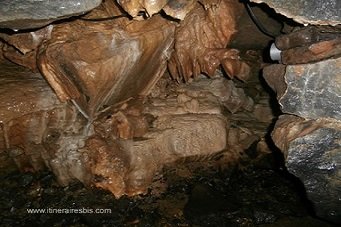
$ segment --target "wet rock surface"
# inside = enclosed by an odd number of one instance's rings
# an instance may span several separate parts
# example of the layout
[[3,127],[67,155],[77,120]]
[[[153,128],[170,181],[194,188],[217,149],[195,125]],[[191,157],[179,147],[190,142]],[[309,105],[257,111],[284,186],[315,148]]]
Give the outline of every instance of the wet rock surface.
[[43,0],[31,0],[27,1],[17,0],[9,1],[5,0],[1,0],[0,3],[2,7],[0,9],[0,28],[10,28],[15,30],[20,29],[30,29],[44,26],[56,20],[76,15],[83,14],[88,11],[89,11],[98,6],[101,2],[101,0],[57,0],[53,1]]
[[236,24],[241,13],[243,5],[232,0],[220,1],[213,7],[204,8],[198,2],[189,15],[184,20],[180,22],[180,27],[176,30],[175,37],[175,43],[174,52],[169,60],[168,67],[172,77],[179,81],[189,81],[191,77],[197,77],[200,73],[204,73],[209,76],[213,76],[218,67],[222,66],[228,75],[232,78],[237,77],[243,80],[247,77],[249,70],[248,65],[240,59],[239,50],[228,48],[228,44],[232,41],[232,36],[236,31]]
[[[282,173],[271,169],[251,167],[244,171],[220,171],[208,166],[193,162],[185,164],[177,164],[176,168],[169,166],[165,169],[166,173],[163,178],[155,179],[151,193],[147,196],[128,198],[114,199],[110,193],[92,188],[85,188],[80,184],[75,184],[62,188],[56,185],[56,180],[50,172],[19,174],[1,175],[1,188],[0,221],[2,226],[53,225],[98,226],[226,226],[333,226],[327,223],[311,217],[304,204],[297,193],[296,186]],[[41,213],[29,214],[27,209],[68,209],[69,213],[61,214]],[[83,212],[75,213],[70,209],[79,209]],[[97,211],[102,213],[94,213],[96,209],[103,209]]]
[[[245,155],[244,150],[265,136],[267,126],[272,119],[268,119],[260,123],[253,115],[253,109],[254,101],[244,93],[242,89],[237,87],[221,75],[214,79],[210,79],[203,77],[194,81],[189,85],[183,85],[167,84],[167,89],[162,91],[163,81],[148,99],[134,100],[109,108],[101,113],[94,123],[94,133],[85,141],[85,145],[72,152],[79,155],[79,168],[61,167],[66,163],[73,163],[68,150],[60,150],[60,158],[55,160],[62,164],[55,169],[59,179],[64,179],[68,182],[76,178],[86,184],[93,184],[99,187],[109,190],[117,197],[124,195],[145,194],[153,178],[164,166],[175,161],[190,158],[209,159],[218,154],[222,156],[221,165],[232,166]],[[65,171],[60,172],[56,170],[62,169]]]
[[[60,137],[63,131],[66,134],[73,132],[72,127],[77,125],[83,120],[79,118],[80,122],[76,123],[78,114],[76,109],[66,103],[61,103],[46,82],[39,73],[33,73],[29,70],[10,63],[1,63],[0,90],[0,104],[1,108],[0,115],[0,143],[1,171],[7,171],[6,169],[14,163],[21,169],[28,171],[40,170],[45,167],[44,159],[48,159],[55,154],[45,151],[42,141],[46,140],[53,144],[55,137]],[[62,130],[58,127],[65,128]]]
[[[167,164],[189,158],[209,159],[218,155],[222,156],[221,165],[232,166],[246,155],[245,150],[265,136],[266,128],[271,121],[271,110],[267,104],[268,96],[255,88],[255,98],[250,98],[238,84],[225,78],[221,72],[212,79],[202,76],[189,84],[176,85],[167,77],[160,80],[150,96],[107,107],[96,115],[94,122],[89,122],[72,102],[61,103],[39,74],[30,72],[22,68],[23,72],[13,70],[13,73],[22,73],[25,77],[21,78],[5,70],[1,79],[13,80],[13,86],[33,76],[42,83],[41,87],[26,82],[27,89],[33,95],[18,96],[14,89],[4,86],[1,95],[19,101],[18,111],[10,104],[5,102],[2,114],[1,140],[2,156],[5,164],[15,163],[22,171],[35,171],[46,168],[54,172],[60,184],[65,186],[77,179],[87,185],[93,185],[109,190],[117,197],[146,193],[153,178]],[[268,110],[270,118],[259,120],[260,116],[256,114],[256,110]],[[35,109],[27,109],[25,98],[31,96]],[[45,96],[39,96],[43,88],[47,90]]]
[[[289,115],[281,116],[272,134],[275,143],[285,156],[287,169],[301,179],[308,197],[315,207],[310,206],[296,178],[289,175],[279,163],[279,157],[269,154],[277,151],[271,144],[268,133],[271,123],[280,111],[271,108],[270,99],[257,76],[264,63],[259,50],[237,50],[238,42],[232,43],[243,8],[238,0],[210,1],[162,1],[105,1],[89,13],[56,23],[40,29],[15,32],[5,29],[0,32],[0,61],[6,59],[40,73],[34,73],[20,67],[11,69],[7,62],[0,69],[0,167],[7,171],[16,166],[23,174],[3,175],[2,184],[10,190],[0,191],[7,198],[1,206],[5,207],[4,222],[8,225],[16,224],[13,216],[27,214],[23,207],[91,206],[99,200],[102,208],[108,200],[115,211],[114,216],[104,215],[99,220],[83,215],[72,215],[59,219],[46,214],[24,217],[24,226],[34,223],[64,225],[157,225],[230,226],[327,224],[307,216],[314,213],[336,223],[339,218],[340,115],[338,107],[339,86],[340,27],[294,28],[285,23],[282,32],[294,31],[280,36],[275,42],[281,51],[281,64],[267,66],[265,79],[276,92],[283,112],[300,116]],[[30,174],[42,170],[52,171],[55,178],[48,173]],[[111,192],[107,194],[91,187],[101,188]],[[296,223],[293,216],[306,218]],[[84,197],[77,202],[79,190]],[[271,192],[262,190],[270,185]],[[27,20],[32,26],[37,21]],[[89,188],[84,190],[79,181]],[[167,65],[170,75],[165,73]]]
[[[65,186],[78,179],[86,185],[93,185],[110,190],[116,197],[146,193],[153,178],[165,165],[180,159],[195,158],[209,159],[222,152],[223,162],[226,166],[232,165],[245,155],[244,150],[264,137],[267,127],[273,116],[267,102],[268,97],[262,93],[260,87],[253,89],[254,99],[245,93],[245,88],[226,78],[220,70],[215,71],[219,65],[210,64],[211,56],[223,54],[224,64],[231,78],[234,71],[245,65],[239,62],[238,51],[225,48],[230,41],[240,4],[235,7],[230,7],[234,1],[196,3],[195,16],[184,24],[185,28],[194,19],[199,27],[211,32],[213,40],[207,39],[194,30],[189,31],[193,37],[197,37],[204,53],[197,56],[192,52],[194,61],[201,59],[205,62],[203,69],[208,67],[210,76],[216,78],[211,80],[201,74],[192,79],[189,70],[180,75],[192,81],[192,85],[176,85],[169,75],[164,87],[158,85],[152,89],[164,73],[173,48],[176,30],[181,31],[183,25],[157,15],[147,20],[139,21],[126,17],[97,21],[96,18],[110,17],[118,12],[117,6],[106,2],[83,18],[75,18],[67,23],[58,23],[30,33],[10,34],[2,34],[2,38],[5,43],[2,52],[5,58],[42,73],[49,85],[44,84],[50,93],[50,85],[57,96],[51,93],[53,101],[57,97],[61,107],[51,106],[51,109],[36,109],[23,115],[13,115],[13,119],[4,119],[2,129],[2,156],[10,158],[22,171],[37,170],[45,167],[55,173],[59,184]],[[2,97],[16,97],[12,90],[7,89],[2,93]],[[183,64],[179,61],[173,67],[187,67],[192,61]],[[263,110],[270,114],[266,119],[260,115]],[[39,95],[39,90],[32,87],[32,92]],[[226,23],[219,19],[229,15]],[[36,95],[37,103],[48,96],[41,98]],[[15,110],[6,108],[10,116]],[[245,70],[245,75],[250,76],[252,72]],[[215,25],[216,31],[210,29],[211,25]],[[188,41],[184,47],[190,50]],[[212,47],[205,48],[212,41]],[[231,29],[226,29],[230,23]],[[177,55],[183,57],[183,52]]]
[[154,17],[149,20],[131,23],[127,18],[121,18],[123,25],[107,22],[96,23],[80,21],[55,27],[51,35],[52,37],[40,51],[38,66],[58,96],[62,101],[73,100],[79,108],[90,120],[98,110],[103,109],[103,105],[108,106],[134,97],[147,95],[152,87],[163,74],[166,69],[166,62],[172,50],[174,27],[171,23],[160,17]]

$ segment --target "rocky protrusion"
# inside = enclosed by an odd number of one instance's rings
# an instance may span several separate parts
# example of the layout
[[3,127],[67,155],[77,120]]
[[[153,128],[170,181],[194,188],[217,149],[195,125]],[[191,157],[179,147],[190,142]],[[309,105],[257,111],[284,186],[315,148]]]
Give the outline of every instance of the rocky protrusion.
[[219,1],[214,4],[215,6],[210,7],[211,5],[207,3],[207,9],[203,8],[201,4],[197,3],[188,16],[184,20],[180,22],[180,27],[176,28],[175,39],[175,49],[168,63],[168,67],[172,77],[179,81],[189,81],[191,77],[196,77],[202,73],[204,73],[209,76],[213,76],[218,67],[222,66],[227,74],[231,77],[236,77],[245,80],[249,75],[249,67],[245,62],[241,61],[238,50],[227,48],[232,39],[232,35],[236,32],[236,26],[238,18],[241,13],[243,5],[233,0],[227,0],[225,1]]
[[266,80],[277,93],[277,98],[283,112],[297,115],[308,119],[329,118],[341,119],[341,101],[340,97],[341,85],[341,71],[340,67],[341,62],[341,58],[331,59],[312,64],[290,65],[286,67],[284,73],[283,65],[273,65],[268,67],[264,70]]
[[289,115],[283,115],[276,124],[275,129],[271,134],[276,144],[283,152],[286,158],[286,165],[289,171],[300,179],[304,184],[308,197],[314,204],[316,215],[337,222],[341,221],[341,191],[340,193],[341,184],[340,179],[341,159],[340,155],[341,151],[341,122],[333,119],[307,120]]
[[336,28],[305,28],[280,37],[275,41],[282,50],[283,64],[270,65],[264,69],[265,79],[277,94],[277,98],[283,112],[290,115],[282,115],[277,122],[272,133],[272,137],[276,145],[283,152],[288,170],[302,181],[305,187],[308,198],[312,201],[316,214],[320,217],[339,223],[341,219],[341,196],[340,172],[341,166],[341,145],[340,141],[341,131],[341,72],[340,68],[341,62],[339,45],[340,41],[339,37],[340,31]]
[[132,97],[143,96],[147,95],[153,86],[166,70],[166,63],[172,50],[174,26],[168,21],[159,17],[154,17],[149,20],[130,23],[127,18],[122,18],[124,25],[116,24],[110,21],[97,23],[80,21],[58,26],[53,29],[52,37],[40,50],[38,65],[42,73],[55,91],[61,101],[71,100],[87,118],[91,119],[97,111],[102,109],[106,106],[126,100]]
[[103,1],[99,0],[56,0],[52,1],[46,0],[32,0],[28,1],[24,0],[13,0],[9,1],[5,0],[1,0],[0,3],[1,6],[0,11],[0,28],[10,28],[14,30],[27,29],[37,28],[42,27],[54,21],[73,16],[83,14],[91,10],[99,5]]
[[340,9],[341,7],[341,2],[338,0],[289,0],[285,1],[279,0],[251,0],[252,2],[261,3],[265,3],[276,10],[276,12],[280,13],[289,18],[291,18],[298,22],[303,24],[324,25],[334,25],[341,24],[341,13]]

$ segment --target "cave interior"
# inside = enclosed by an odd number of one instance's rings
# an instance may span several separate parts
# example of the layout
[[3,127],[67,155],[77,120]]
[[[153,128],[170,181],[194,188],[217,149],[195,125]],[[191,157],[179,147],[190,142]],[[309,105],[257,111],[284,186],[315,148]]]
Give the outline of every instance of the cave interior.
[[[1,209],[0,222],[5,226],[55,225],[91,226],[334,226],[341,223],[341,70],[341,6],[338,0],[316,1],[293,1],[195,0],[119,1],[113,0],[63,1],[16,1],[12,3],[1,0],[2,8],[0,12],[0,143]],[[29,214],[28,209],[51,208],[50,213]],[[109,213],[93,214],[95,208],[111,208]]]

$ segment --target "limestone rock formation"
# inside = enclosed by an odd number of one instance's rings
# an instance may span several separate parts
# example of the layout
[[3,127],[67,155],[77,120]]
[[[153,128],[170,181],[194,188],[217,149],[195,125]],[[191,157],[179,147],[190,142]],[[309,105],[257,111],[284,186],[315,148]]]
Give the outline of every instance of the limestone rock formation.
[[38,71],[37,62],[37,56],[38,50],[41,44],[46,40],[51,39],[51,33],[53,29],[53,25],[49,25],[49,26],[29,32],[20,33],[16,34],[0,33],[0,38],[5,43],[2,49],[3,57],[19,65],[24,66],[34,71]]
[[267,4],[278,12],[284,15],[289,18],[291,18],[298,22],[302,24],[325,25],[334,25],[341,24],[341,14],[340,10],[341,6],[341,2],[338,0],[313,0],[315,1],[307,0],[291,0],[287,1],[277,0],[252,0],[250,1],[259,3],[263,2]]
[[[117,197],[146,193],[155,176],[162,173],[163,166],[180,161],[199,158],[205,160],[216,158],[221,165],[227,166],[234,165],[248,156],[246,149],[253,145],[259,149],[269,151],[264,139],[267,128],[274,118],[269,105],[268,97],[264,98],[257,89],[259,82],[245,84],[241,83],[256,78],[260,65],[264,63],[256,50],[240,51],[231,47],[233,38],[238,29],[240,16],[247,14],[239,0],[157,0],[138,0],[104,1],[99,5],[100,1],[17,1],[5,1],[0,11],[0,28],[31,29],[18,32],[2,29],[0,33],[0,166],[4,168],[13,164],[23,171],[36,171],[46,168],[53,172],[61,185],[66,185],[75,180],[109,190]],[[340,218],[340,115],[341,53],[340,26],[296,28],[293,32],[279,36],[274,42],[281,52],[281,62],[264,68],[264,78],[276,93],[283,115],[276,124],[272,136],[275,143],[283,152],[288,170],[301,179],[305,186],[308,197],[315,205],[317,215],[334,221]],[[335,25],[340,23],[339,1],[287,1],[283,9],[281,1],[265,1],[272,7],[302,23]],[[4,63],[5,59],[30,69],[25,69]],[[53,21],[76,15],[70,19],[45,26]],[[12,11],[18,8],[19,3],[23,12],[17,14]],[[171,77],[178,82],[170,83]],[[250,68],[254,62],[254,73]],[[168,66],[169,74],[164,74]]]
[[12,162],[9,160],[14,160],[19,169],[29,171],[35,171],[43,169],[48,165],[46,161],[55,155],[50,147],[44,148],[42,141],[48,140],[52,148],[53,141],[68,134],[72,134],[77,133],[84,123],[84,118],[79,117],[78,111],[73,107],[65,103],[61,103],[46,82],[39,73],[33,73],[26,69],[20,68],[11,64],[1,64],[0,89],[0,109],[0,118],[1,134],[0,138],[1,162],[1,166],[8,166]]
[[[277,93],[277,98],[282,110],[287,115],[282,115],[275,125],[272,137],[276,145],[283,152],[288,170],[302,181],[305,187],[308,198],[312,201],[317,216],[336,222],[341,221],[341,194],[340,190],[341,146],[340,140],[341,130],[341,106],[340,99],[341,93],[340,48],[333,48],[331,44],[339,42],[340,31],[322,35],[321,39],[315,40],[316,32],[310,34],[308,33],[317,30],[313,28],[306,28],[291,34],[285,35],[277,39],[278,46],[283,49],[282,56],[287,56],[282,60],[286,65],[279,64],[269,66],[264,69],[264,77],[269,84]],[[304,49],[309,51],[297,58],[297,51]],[[314,51],[314,46],[319,46],[318,51]],[[332,58],[325,60],[325,55]]]
[[228,44],[231,42],[232,36],[236,31],[236,24],[243,6],[232,0],[226,1],[219,1],[215,7],[211,7],[204,9],[201,4],[196,4],[195,8],[191,10],[191,13],[180,23],[180,27],[176,29],[175,44],[175,50],[168,64],[171,76],[179,81],[183,80],[188,81],[191,77],[195,77],[202,73],[212,76],[217,68],[222,65],[227,74],[231,77],[235,76],[243,80],[247,78],[249,68],[245,63],[241,61],[238,50],[228,48]]
[[135,19],[139,20],[143,20],[144,18],[148,18],[162,11],[175,19],[183,20],[186,16],[196,4],[198,0],[156,0],[158,1],[152,0],[140,0],[136,1],[132,0],[122,0],[117,2],[127,13]]
[[[94,122],[94,135],[89,137],[85,142],[85,146],[80,148],[79,153],[82,157],[84,172],[91,175],[90,183],[111,191],[115,196],[119,197],[125,194],[130,195],[145,193],[156,173],[161,171],[164,165],[189,157],[208,157],[213,156],[220,152],[227,157],[225,165],[237,163],[242,157],[243,151],[261,137],[241,127],[230,128],[231,123],[228,117],[223,114],[225,106],[235,111],[250,108],[249,97],[245,96],[236,97],[231,103],[227,102],[232,95],[226,91],[229,85],[234,91],[233,85],[226,84],[224,77],[212,81],[208,79],[203,79],[193,82],[190,87],[184,86],[145,100],[133,100],[103,111]],[[59,178],[71,177],[77,178],[87,184],[87,178],[78,178],[78,169],[68,168],[68,172]],[[66,154],[62,156],[66,159],[59,163],[66,163],[71,162]],[[234,102],[239,103],[238,108]]]
[[[182,24],[167,20],[159,15],[140,21],[125,17],[101,20],[95,18],[109,18],[119,12],[115,5],[107,1],[95,10],[83,17],[66,23],[54,24],[39,30],[17,34],[1,34],[1,38],[4,42],[2,52],[5,58],[36,71],[40,71],[43,75],[35,74],[41,82],[43,76],[49,84],[42,84],[47,93],[41,98],[38,85],[26,84],[32,94],[33,103],[53,103],[47,107],[38,105],[30,112],[24,112],[30,109],[25,106],[22,113],[15,115],[16,111],[12,108],[3,114],[12,118],[4,119],[1,129],[3,155],[9,164],[11,159],[22,170],[39,170],[45,167],[53,172],[61,185],[66,185],[75,180],[109,190],[116,196],[141,194],[146,192],[155,175],[161,172],[164,165],[188,158],[198,158],[209,159],[219,154],[219,161],[225,166],[234,165],[247,154],[243,151],[264,136],[266,126],[255,127],[257,119],[253,119],[254,101],[230,80],[222,77],[222,73],[216,73],[217,66],[221,63],[230,76],[240,75],[248,76],[249,72],[245,64],[240,61],[237,50],[226,48],[235,30],[235,25],[241,5],[233,5],[234,1],[216,1],[186,2],[186,8],[177,8],[182,1],[173,2],[163,8],[174,7],[168,10],[190,20]],[[174,47],[174,40],[189,27],[193,18],[200,31],[190,30],[191,36],[198,38],[200,56],[193,52],[183,52],[178,44],[173,59],[181,60],[169,66],[174,68],[191,67],[192,61],[200,61],[202,68],[195,73],[205,72],[215,78],[209,79],[202,75],[196,74],[191,84],[168,85],[167,89],[152,89],[164,73]],[[15,97],[14,89],[5,89],[1,97]],[[194,76],[190,69],[180,75],[185,79]],[[212,40],[201,36],[202,31],[212,32]],[[212,57],[216,56],[219,64],[209,65]],[[17,96],[21,103],[25,103],[25,96]],[[185,14],[193,10],[195,17]],[[192,47],[186,42],[186,51]],[[183,57],[193,59],[190,61],[183,61]],[[245,124],[239,122],[247,119]],[[28,72],[27,79],[32,76]],[[226,16],[228,20],[221,20]]]
[[[157,16],[141,21],[132,21],[127,18],[99,21],[91,21],[93,17],[106,18],[120,11],[115,4],[106,1],[83,19],[49,26],[45,28],[27,33],[13,34],[0,34],[5,43],[3,50],[6,58],[14,62],[35,70],[39,69],[54,90],[61,101],[71,101],[86,118],[92,119],[96,112],[110,105],[141,95],[147,95],[150,90],[166,69],[167,62],[172,76],[179,81],[183,79],[187,81],[203,72],[210,76],[214,75],[216,69],[221,65],[230,77],[237,77],[242,80],[246,80],[250,74],[248,65],[240,59],[238,50],[227,48],[236,30],[235,26],[243,5],[233,0],[225,1],[203,2],[190,4],[191,13],[176,27],[175,23]],[[130,7],[136,7],[137,1],[120,1],[121,4],[134,4]],[[174,51],[172,54],[174,39],[175,41]],[[135,54],[127,55],[127,51]],[[181,1],[175,3],[182,5]],[[127,88],[130,92],[126,92]]]
[[[161,172],[164,165],[183,159],[194,157],[208,159],[220,153],[225,166],[230,164],[235,165],[243,156],[243,151],[263,136],[237,125],[224,113],[227,109],[234,113],[242,111],[249,112],[253,110],[253,101],[240,90],[234,86],[232,82],[222,77],[214,79],[203,78],[194,82],[190,86],[184,85],[160,93],[156,96],[148,98],[135,99],[119,104],[113,105],[97,113],[92,122],[88,121],[71,102],[61,103],[53,92],[39,74],[33,74],[26,70],[21,71],[15,71],[17,75],[1,73],[1,98],[2,102],[0,140],[2,166],[9,165],[12,160],[21,171],[34,171],[46,168],[53,171],[61,185],[66,185],[75,180],[79,180],[85,184],[101,187],[112,192],[116,197],[146,193],[148,188],[156,174]],[[16,84],[21,85],[21,92],[26,95],[20,95],[15,88]],[[4,100],[12,100],[11,104]]]
[[283,115],[276,124],[275,129],[271,134],[278,147],[284,152],[286,159],[286,165],[289,171],[300,179],[304,184],[308,197],[314,204],[316,215],[328,219],[339,223],[341,211],[341,195],[340,191],[341,185],[340,180],[341,157],[340,159],[341,145],[340,141],[341,133],[341,125],[340,120],[330,119],[307,120],[290,115]]
[[[125,194],[133,195],[145,193],[151,183],[153,178],[157,172],[162,170],[163,165],[176,161],[178,159],[190,156],[194,156],[211,155],[221,151],[226,148],[227,127],[228,125],[225,119],[218,115],[196,114],[189,114],[187,115],[171,115],[160,117],[153,123],[151,131],[144,134],[142,137],[129,140],[113,140],[109,138],[105,140],[98,138],[90,138],[83,149],[90,162],[84,162],[92,176],[98,176],[94,180],[95,185],[111,191],[115,196],[119,197]],[[93,143],[100,143],[100,146],[94,146]]]
[[65,18],[86,13],[99,5],[103,1],[99,0],[56,0],[52,1],[46,0],[13,0],[9,1],[5,0],[1,0],[0,3],[1,6],[0,11],[0,28],[10,28],[14,30],[27,29],[42,27],[56,20]]
[[172,50],[174,27],[171,23],[159,17],[154,17],[149,20],[131,23],[125,18],[125,26],[105,22],[97,23],[78,21],[67,25],[55,26],[52,33],[52,38],[40,50],[38,66],[62,102],[71,99],[88,118],[92,118],[95,112],[106,106],[123,101],[129,98],[147,94],[166,69],[166,62]]
[[331,59],[312,64],[298,65],[291,65],[286,67],[285,80],[287,85],[287,89],[284,95],[279,100],[279,102],[282,107],[283,112],[297,115],[308,119],[329,118],[341,119],[341,101],[340,97],[341,85],[341,70],[340,66],[341,62],[341,58]]

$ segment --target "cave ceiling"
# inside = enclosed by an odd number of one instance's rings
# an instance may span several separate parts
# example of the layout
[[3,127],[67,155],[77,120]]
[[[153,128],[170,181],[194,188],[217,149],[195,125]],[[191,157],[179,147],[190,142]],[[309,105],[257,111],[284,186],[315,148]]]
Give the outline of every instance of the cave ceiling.
[[318,25],[337,25],[341,23],[341,13],[340,9],[341,7],[341,1],[337,0],[289,0],[285,1],[279,0],[251,0],[252,2],[261,3],[265,3],[275,10],[277,12],[302,24],[309,25],[307,24]]

